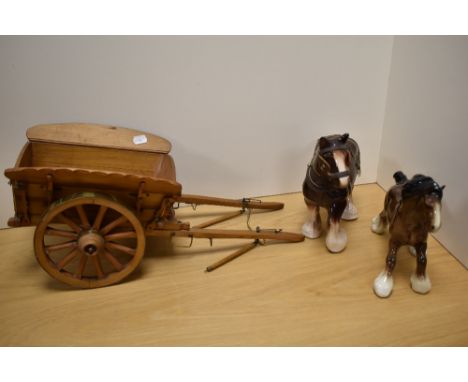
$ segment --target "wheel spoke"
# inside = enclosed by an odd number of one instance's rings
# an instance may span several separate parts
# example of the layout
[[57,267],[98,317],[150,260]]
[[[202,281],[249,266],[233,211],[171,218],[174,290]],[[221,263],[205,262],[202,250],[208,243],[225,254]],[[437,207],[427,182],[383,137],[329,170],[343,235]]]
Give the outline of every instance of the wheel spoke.
[[84,288],[95,288],[114,284],[122,280],[135,270],[144,255],[145,241],[145,230],[137,214],[127,205],[127,201],[120,202],[111,196],[97,192],[78,192],[69,196],[67,190],[65,197],[54,203],[50,204],[38,223],[34,235],[34,246],[35,254],[40,266],[55,279],[72,286]]
[[77,256],[81,253],[79,251],[76,247],[75,249],[73,249],[65,256],[61,259],[57,265],[57,267],[60,271],[61,270],[67,265]]
[[77,236],[78,235],[74,232],[63,230],[56,229],[49,226],[46,230],[44,235],[57,236],[71,238],[76,238]]
[[101,225],[105,214],[107,210],[107,207],[103,206],[100,206],[100,207],[94,222],[93,224],[93,228],[98,231]]
[[132,248],[119,244],[112,242],[106,242],[106,248],[110,249],[114,249],[125,253],[130,255],[133,256],[136,254],[136,250]]
[[114,255],[107,251],[104,251],[104,255],[108,261],[112,264],[117,271],[119,271],[123,269],[124,267],[114,256]]
[[103,278],[105,275],[103,271],[99,256],[100,255],[96,255],[91,257],[93,261],[97,274],[99,278]]
[[77,246],[77,244],[76,240],[71,240],[73,241],[68,241],[63,243],[46,246],[45,247],[46,252],[48,253],[68,248],[72,248]]
[[60,220],[66,224],[76,232],[79,233],[81,230],[81,228],[74,222],[70,219],[66,217],[61,213],[56,216],[60,219]]
[[112,234],[107,235],[104,237],[106,241],[109,241],[122,239],[135,238],[137,237],[137,235],[135,231],[128,231],[124,232],[120,232]]
[[84,210],[84,209],[83,205],[77,205],[76,208],[77,211],[81,221],[81,223],[84,227],[89,228],[90,226],[90,224],[87,216]]
[[81,279],[88,259],[88,256],[84,254],[82,254],[80,260],[79,265],[76,270],[74,274],[75,277]]
[[127,218],[126,217],[122,215],[122,216],[106,225],[105,227],[101,229],[100,233],[103,235],[105,235],[113,229],[118,226],[126,222],[127,220]]

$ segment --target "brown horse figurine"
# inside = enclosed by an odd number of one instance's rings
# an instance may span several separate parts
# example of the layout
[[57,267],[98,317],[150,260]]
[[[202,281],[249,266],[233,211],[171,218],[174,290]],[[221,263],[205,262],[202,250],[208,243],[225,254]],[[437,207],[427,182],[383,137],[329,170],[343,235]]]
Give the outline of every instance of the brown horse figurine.
[[372,231],[378,234],[383,234],[388,226],[390,234],[389,247],[385,270],[380,273],[374,282],[374,292],[380,297],[387,297],[391,294],[393,287],[393,279],[392,275],[396,262],[397,250],[404,245],[408,245],[412,253],[416,256],[417,264],[416,272],[411,275],[411,287],[415,292],[423,294],[428,293],[431,288],[431,283],[426,271],[427,260],[426,255],[428,233],[437,231],[441,224],[440,212],[444,186],[440,187],[431,177],[418,174],[409,180],[403,172],[399,171],[393,175],[396,183],[386,194],[383,211],[373,219],[371,227]]
[[357,143],[346,134],[340,135],[333,135],[322,137],[317,142],[312,160],[308,166],[306,177],[303,184],[303,193],[305,201],[311,215],[310,219],[303,224],[302,231],[305,236],[312,239],[321,236],[322,230],[319,208],[324,206],[328,211],[328,231],[326,239],[326,245],[329,251],[335,253],[341,252],[345,248],[347,241],[346,232],[339,227],[340,219],[349,220],[357,219],[358,215],[357,210],[352,201],[352,191],[356,177],[360,172],[360,151]]

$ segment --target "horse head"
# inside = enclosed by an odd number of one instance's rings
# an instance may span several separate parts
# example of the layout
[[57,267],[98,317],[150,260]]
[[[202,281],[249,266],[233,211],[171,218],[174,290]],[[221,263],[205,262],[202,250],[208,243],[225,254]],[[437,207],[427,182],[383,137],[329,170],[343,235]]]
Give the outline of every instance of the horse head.
[[350,135],[346,133],[342,135],[333,135],[325,137],[321,137],[318,142],[316,150],[317,162],[316,170],[322,177],[329,178],[331,184],[337,184],[338,188],[346,188],[349,186],[351,173],[350,165],[351,159],[349,150],[346,144]]
[[431,177],[420,174],[415,175],[409,181],[402,172],[397,172],[394,176],[395,180],[402,185],[401,196],[402,200],[413,200],[417,205],[421,205],[431,220],[430,225],[430,231],[435,232],[441,227],[441,203],[445,186],[441,186],[435,181]]

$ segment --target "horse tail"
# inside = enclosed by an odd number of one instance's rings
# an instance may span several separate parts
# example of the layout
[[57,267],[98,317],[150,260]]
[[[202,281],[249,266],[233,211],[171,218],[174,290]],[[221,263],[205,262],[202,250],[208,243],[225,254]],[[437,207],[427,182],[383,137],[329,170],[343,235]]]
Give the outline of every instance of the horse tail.
[[407,181],[408,179],[406,175],[401,171],[398,171],[393,174],[393,178],[395,179],[396,184],[401,184]]

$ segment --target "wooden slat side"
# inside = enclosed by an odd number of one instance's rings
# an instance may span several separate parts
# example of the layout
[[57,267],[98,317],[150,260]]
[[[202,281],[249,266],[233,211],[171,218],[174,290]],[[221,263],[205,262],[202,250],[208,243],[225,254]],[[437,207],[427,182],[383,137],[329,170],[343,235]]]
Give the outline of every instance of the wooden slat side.
[[167,154],[140,152],[107,148],[90,147],[49,143],[40,143],[36,142],[32,144],[32,160],[31,167],[54,167],[77,168],[108,171],[113,172],[119,172],[151,177],[162,178],[175,181],[175,167],[172,158]]
[[180,184],[174,181],[149,177],[144,177],[125,173],[67,168],[28,167],[26,168],[13,168],[5,170],[5,176],[13,181],[18,181],[26,183],[43,184],[47,184],[47,175],[52,175],[54,184],[54,187],[68,186],[95,187],[106,190],[127,191],[137,191],[141,182],[145,182],[144,193],[159,193],[167,195],[180,195],[182,188]]

